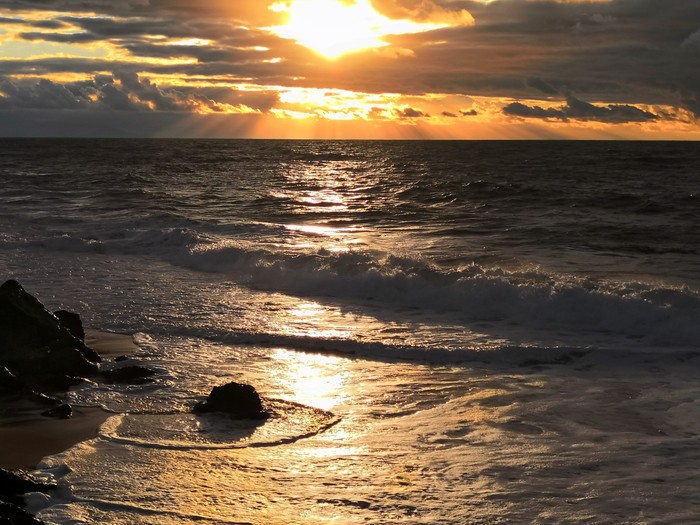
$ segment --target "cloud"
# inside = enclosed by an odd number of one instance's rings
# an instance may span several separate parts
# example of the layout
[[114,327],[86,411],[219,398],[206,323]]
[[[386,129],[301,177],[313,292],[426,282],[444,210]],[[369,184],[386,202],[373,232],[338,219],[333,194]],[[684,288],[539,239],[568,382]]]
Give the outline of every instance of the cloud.
[[474,116],[478,115],[478,113],[475,109],[472,109],[468,110],[460,110],[460,114],[463,116]]
[[683,99],[681,103],[683,107],[689,111],[694,115],[696,119],[700,119],[700,93],[692,97],[687,97]]
[[77,109],[86,107],[88,103],[87,99],[81,97],[77,97],[68,89],[64,85],[55,83],[47,79],[40,79],[36,84],[25,87],[20,86],[9,80],[5,80],[0,83],[0,92],[3,96],[3,103],[6,108],[58,109]]
[[[377,52],[359,52],[329,63],[300,46],[279,38],[264,29],[280,22],[279,15],[268,10],[269,2],[257,0],[31,0],[2,0],[1,28],[6,49],[36,51],[29,59],[0,58],[0,68],[7,83],[0,105],[8,107],[64,107],[72,111],[153,112],[221,112],[244,106],[264,112],[273,107],[278,88],[334,88],[357,92],[411,96],[384,108],[386,118],[419,119],[431,115],[458,115],[460,125],[473,124],[462,118],[476,116],[464,97],[492,97],[493,103],[479,106],[480,122],[499,112],[503,99],[528,101],[510,103],[503,112],[513,117],[562,121],[590,120],[612,124],[670,119],[663,113],[700,116],[700,70],[698,66],[700,2],[692,0],[531,1],[527,0],[371,0],[375,7],[389,17],[436,23],[450,22],[450,27],[424,33],[386,37],[391,45]],[[432,94],[455,97],[448,106],[422,101],[419,97]],[[570,92],[577,94],[553,108],[551,101]],[[228,87],[246,84],[256,87],[253,92]],[[112,71],[109,80],[97,80],[96,73]],[[60,81],[67,78],[82,78],[84,83]],[[128,86],[127,71],[138,78]],[[94,50],[93,57],[81,56]],[[51,57],[52,49],[62,52]]]
[[[245,101],[232,95],[216,100],[196,91],[183,89],[161,88],[147,78],[141,78],[134,71],[124,70],[116,70],[112,76],[96,75],[93,80],[62,84],[53,82],[47,79],[39,79],[36,83],[16,82],[6,79],[0,82],[0,106],[3,110],[20,109],[47,110],[68,110],[81,109],[99,111],[109,110],[114,111],[176,112],[199,113],[252,113],[260,110],[245,103],[256,99],[252,97]],[[258,101],[267,109],[270,105],[269,101],[257,96]]]
[[456,9],[443,6],[431,0],[373,0],[372,3],[377,10],[382,13],[391,18],[398,19],[409,19],[414,21],[426,23],[445,24],[453,26],[474,25],[474,17],[465,9]]
[[566,105],[555,108],[543,108],[539,106],[528,106],[518,102],[511,103],[504,107],[503,112],[508,115],[525,118],[554,119],[565,121],[573,120],[586,121],[596,121],[610,123],[617,123],[644,122],[658,120],[659,116],[631,105],[621,104],[612,104],[605,106],[599,106],[578,99],[572,95],[567,96]]
[[700,29],[693,33],[684,40],[681,45],[686,48],[692,48],[692,47],[700,49]]
[[104,12],[108,13],[117,12],[131,12],[135,10],[149,6],[149,0],[4,0],[6,9],[22,10],[71,11],[94,12]]
[[545,94],[551,95],[555,95],[560,93],[560,91],[554,87],[548,82],[541,78],[535,77],[531,77],[526,80],[526,85],[530,87],[534,88]]
[[84,32],[78,33],[55,33],[33,32],[23,32],[18,35],[23,39],[29,41],[43,41],[61,43],[81,43],[94,42],[102,39],[94,34]]
[[418,109],[410,107],[406,107],[396,111],[396,115],[400,118],[426,118],[430,117],[430,115]]
[[513,102],[503,108],[503,112],[508,115],[526,118],[555,119],[567,120],[565,111],[562,109],[549,108],[545,109],[539,106],[528,106],[518,102]]

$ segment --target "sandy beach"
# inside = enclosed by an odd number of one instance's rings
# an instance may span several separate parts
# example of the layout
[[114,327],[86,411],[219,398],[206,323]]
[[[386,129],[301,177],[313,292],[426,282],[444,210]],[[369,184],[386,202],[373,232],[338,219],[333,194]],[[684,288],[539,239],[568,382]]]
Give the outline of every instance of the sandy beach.
[[[49,418],[39,415],[36,410],[0,419],[0,468],[11,469],[29,469],[34,467],[46,456],[62,452],[76,444],[96,437],[99,428],[111,414],[98,407],[85,407],[73,406],[73,416],[67,420]],[[86,343],[106,359],[135,352],[138,348],[133,342],[131,336],[92,330],[86,330]]]

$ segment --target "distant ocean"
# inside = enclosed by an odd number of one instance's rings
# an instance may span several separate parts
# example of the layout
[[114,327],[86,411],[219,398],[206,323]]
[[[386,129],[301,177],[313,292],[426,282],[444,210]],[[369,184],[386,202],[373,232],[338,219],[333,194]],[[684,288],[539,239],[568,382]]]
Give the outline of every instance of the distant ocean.
[[[95,439],[44,461],[40,471],[61,481],[64,493],[37,512],[48,523],[182,524],[199,523],[311,524],[406,523],[700,523],[700,150],[696,143],[157,140],[1,140],[0,151],[0,275],[16,279],[50,308],[76,310],[90,328],[133,334],[142,350],[137,359],[158,371],[155,382],[146,386],[84,385],[69,394],[71,403],[102,406],[114,412]],[[253,430],[186,412],[214,386],[233,380],[251,383],[284,414]]]

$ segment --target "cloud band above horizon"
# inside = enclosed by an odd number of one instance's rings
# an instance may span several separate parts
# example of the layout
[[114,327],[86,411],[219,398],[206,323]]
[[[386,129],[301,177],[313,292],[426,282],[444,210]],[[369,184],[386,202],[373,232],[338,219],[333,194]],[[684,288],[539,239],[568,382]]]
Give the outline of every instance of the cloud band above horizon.
[[[314,46],[283,30],[295,1],[222,0],[194,3],[183,0],[6,0],[0,13],[0,134],[11,135],[13,129],[32,135],[30,123],[53,122],[52,133],[60,134],[61,111],[68,131],[101,113],[107,130],[110,119],[121,122],[123,135],[182,133],[185,121],[201,136],[483,138],[700,138],[700,4],[691,0],[617,0],[589,2],[506,0],[483,1],[412,0],[332,0],[358,19],[336,20],[337,14],[323,19]],[[367,46],[341,35],[342,24],[363,24],[364,13],[372,13]],[[139,120],[151,118],[152,126],[131,129],[122,113],[140,113]],[[341,53],[317,51],[335,37],[346,46]],[[307,33],[320,25],[312,20]]]

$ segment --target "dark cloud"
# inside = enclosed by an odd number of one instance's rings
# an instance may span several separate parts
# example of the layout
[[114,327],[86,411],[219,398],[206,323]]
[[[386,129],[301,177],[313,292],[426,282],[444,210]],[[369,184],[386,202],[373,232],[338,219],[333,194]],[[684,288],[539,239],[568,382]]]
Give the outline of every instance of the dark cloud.
[[19,10],[26,11],[31,10],[60,12],[61,11],[90,12],[109,13],[120,13],[124,12],[129,13],[149,6],[149,0],[4,0],[4,8],[11,10]]
[[694,115],[696,119],[700,119],[700,94],[699,94],[693,98],[684,98],[681,103],[683,107],[689,111]]
[[503,108],[503,112],[508,115],[526,118],[555,119],[564,121],[575,120],[614,123],[645,122],[660,119],[658,115],[642,110],[634,106],[622,104],[612,104],[605,106],[599,106],[580,100],[570,94],[567,98],[566,105],[555,108],[543,108],[539,106],[528,106],[518,102],[512,103]]
[[406,107],[406,108],[396,111],[396,115],[400,118],[425,118],[430,117],[430,115],[418,109],[410,107]]
[[526,80],[526,85],[530,87],[534,88],[545,94],[552,95],[556,95],[560,93],[560,91],[554,87],[548,82],[541,78],[535,77],[531,77]]
[[226,112],[232,106],[245,105],[253,110],[266,111],[274,104],[274,97],[256,94],[249,96],[244,92],[238,92],[234,90],[205,90],[162,88],[145,78],[141,78],[134,71],[124,70],[116,70],[112,76],[96,75],[93,80],[62,84],[56,83],[46,79],[40,79],[36,82],[20,82],[4,79],[0,84],[0,100],[2,109],[63,110],[81,109],[99,111],[107,111],[186,112],[190,113],[213,112]]
[[89,33],[54,33],[32,32],[23,32],[18,35],[23,39],[29,41],[43,41],[61,43],[86,43],[101,40],[101,38]]
[[694,48],[700,51],[700,29],[699,29],[693,33],[686,38],[682,43],[682,47],[687,48]]
[[458,116],[452,112],[444,111],[442,112],[442,116],[450,118],[455,118]]
[[476,110],[475,109],[472,109],[468,110],[460,110],[460,114],[463,116],[475,116],[478,114]]
[[[625,101],[629,103],[678,104],[679,93],[700,89],[700,70],[697,50],[691,37],[700,29],[700,2],[689,0],[615,0],[608,2],[569,2],[510,0],[501,0],[488,3],[465,1],[451,4],[466,8],[475,16],[476,26],[447,29],[430,33],[404,36],[391,40],[396,44],[416,51],[410,66],[410,82],[405,82],[417,92],[444,92],[507,97],[532,97],[532,88],[538,89],[544,98],[570,89],[590,99],[602,102]],[[391,74],[403,86],[406,74],[388,64]],[[383,78],[378,67],[369,73],[377,78]],[[421,46],[426,41],[441,41],[439,45]]]
[[24,25],[44,29],[58,29],[66,26],[64,23],[58,20],[26,20],[22,18],[0,17],[0,24],[5,24]]
[[514,102],[504,107],[503,112],[508,115],[526,118],[556,119],[567,120],[566,114],[563,109],[549,108],[545,109],[539,106],[528,106],[518,102]]
[[86,99],[81,97],[77,97],[68,89],[64,85],[55,83],[47,79],[40,79],[37,83],[29,86],[21,86],[9,80],[5,80],[0,83],[0,92],[4,97],[3,103],[7,107],[41,109],[77,109],[86,107],[88,103]]

